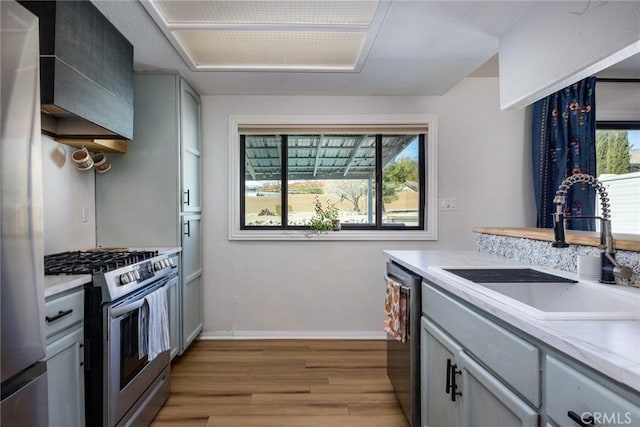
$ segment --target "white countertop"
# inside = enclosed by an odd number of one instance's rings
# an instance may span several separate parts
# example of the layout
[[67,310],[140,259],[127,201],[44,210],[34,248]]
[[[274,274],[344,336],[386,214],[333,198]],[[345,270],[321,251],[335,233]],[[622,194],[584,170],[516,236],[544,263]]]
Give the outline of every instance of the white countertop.
[[[526,266],[577,280],[575,274],[533,266],[498,256],[471,251],[423,251],[415,250],[397,251],[384,251],[389,257],[451,293],[473,305],[491,314],[539,340],[613,379],[640,392],[640,320],[539,320],[512,308],[507,305],[460,284],[440,272],[440,268],[475,267]],[[639,289],[628,289],[631,298],[640,298]]]
[[92,281],[92,276],[89,274],[84,274],[80,275],[46,275],[44,281],[44,294],[46,299],[57,294],[76,288],[82,287],[83,285]]

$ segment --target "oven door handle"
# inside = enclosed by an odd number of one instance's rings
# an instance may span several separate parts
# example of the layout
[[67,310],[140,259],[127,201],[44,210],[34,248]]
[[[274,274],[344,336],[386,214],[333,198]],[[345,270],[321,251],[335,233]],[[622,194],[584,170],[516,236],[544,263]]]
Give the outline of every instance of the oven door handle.
[[112,318],[116,318],[124,314],[128,313],[132,311],[140,308],[145,303],[145,299],[142,298],[138,300],[129,304],[126,304],[122,306],[116,307],[110,310],[110,315]]

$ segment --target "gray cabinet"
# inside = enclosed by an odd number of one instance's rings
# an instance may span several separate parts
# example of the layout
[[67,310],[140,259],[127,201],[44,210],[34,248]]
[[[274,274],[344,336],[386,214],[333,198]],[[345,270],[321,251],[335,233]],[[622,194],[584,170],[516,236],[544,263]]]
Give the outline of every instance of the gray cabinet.
[[84,412],[84,352],[83,345],[84,341],[83,326],[83,291],[79,290],[66,295],[51,297],[45,301],[47,343],[45,361],[47,365],[49,427],[80,427],[85,425]]
[[471,358],[464,348],[434,324],[423,317],[421,346],[422,362],[422,414],[423,426],[434,427],[465,426],[469,427],[516,426],[536,427],[538,423],[538,414],[521,399],[511,391],[491,373]]
[[181,140],[181,159],[182,181],[182,212],[201,212],[201,178],[200,167],[201,163],[200,140],[200,108],[199,95],[183,80],[181,80],[180,112],[181,122],[180,128]]
[[460,399],[453,399],[451,393],[456,391],[451,390],[451,365],[456,363],[456,355],[461,351],[461,347],[432,323],[422,318],[421,341],[421,419],[424,427],[451,426],[460,425],[459,416]]
[[171,361],[180,351],[181,346],[180,339],[180,331],[181,331],[178,314],[180,313],[181,308],[179,307],[180,301],[178,291],[179,293],[179,278],[177,277],[171,279],[167,285],[167,291],[168,311],[170,335],[170,355]]
[[457,362],[462,382],[461,401],[462,425],[466,427],[518,426],[527,427],[538,427],[538,413],[514,393],[494,375],[474,360],[465,352],[459,352]]
[[[573,427],[593,421],[594,425],[610,426],[619,425],[640,425],[640,394],[616,383],[566,356],[542,342],[517,333],[517,329],[505,324],[498,324],[486,314],[425,280],[422,291],[422,307],[423,311],[421,352],[422,368],[422,417],[424,427],[455,426],[535,426],[539,425]],[[447,392],[447,384],[456,383],[459,393],[453,402],[451,392]]]
[[188,347],[201,331],[203,326],[203,299],[202,276],[201,238],[200,227],[201,215],[183,215],[183,251],[182,274],[183,284],[182,288],[183,306],[183,320],[182,337],[184,349]]
[[111,157],[112,171],[96,176],[96,210],[97,244],[105,246],[143,246],[156,247],[179,246],[183,248],[180,258],[180,280],[175,295],[177,306],[174,315],[180,330],[174,333],[180,344],[179,355],[202,330],[202,266],[200,230],[201,206],[200,99],[198,94],[182,77],[174,73],[136,73],[134,77],[134,138],[126,155]]
[[597,426],[640,425],[640,399],[637,394],[633,396],[625,396],[624,392],[615,391],[615,386],[602,378],[590,377],[580,371],[569,363],[564,362],[555,357],[547,355],[544,373],[546,386],[545,401],[546,411],[550,419],[559,426],[572,427],[578,425],[577,420],[587,424],[590,418]]
[[422,308],[424,313],[450,335],[454,340],[462,345],[468,353],[472,354],[491,370],[497,376],[512,387],[535,407],[540,407],[540,352],[537,347],[528,342],[464,305],[449,295],[423,281],[422,298]]

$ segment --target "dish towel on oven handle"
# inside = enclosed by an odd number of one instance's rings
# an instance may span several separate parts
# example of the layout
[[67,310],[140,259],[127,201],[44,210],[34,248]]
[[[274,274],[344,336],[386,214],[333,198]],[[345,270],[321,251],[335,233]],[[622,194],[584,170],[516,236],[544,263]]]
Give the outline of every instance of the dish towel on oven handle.
[[390,278],[387,278],[387,282],[384,308],[385,312],[384,329],[391,337],[403,343],[407,341],[407,301],[406,294],[401,292],[401,285]]
[[[138,310],[138,341],[137,345],[138,357],[139,359],[143,359],[147,355],[148,347],[148,327],[149,307],[144,300],[142,306]],[[133,354],[129,355],[133,357]]]
[[[145,331],[147,336],[146,343],[146,353],[149,362],[153,360],[162,352],[170,349],[169,321],[168,316],[168,310],[166,294],[166,288],[163,287],[145,296],[145,301],[148,308],[146,323],[147,327]],[[140,335],[144,335],[141,331]]]

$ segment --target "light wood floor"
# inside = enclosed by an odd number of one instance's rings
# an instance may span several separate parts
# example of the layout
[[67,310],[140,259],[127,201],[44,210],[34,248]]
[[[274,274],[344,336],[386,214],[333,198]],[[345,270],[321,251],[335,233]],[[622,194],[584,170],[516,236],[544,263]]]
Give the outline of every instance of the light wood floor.
[[171,396],[152,423],[152,427],[372,427],[409,427],[386,375],[385,341],[287,340],[234,340],[230,341],[196,341],[184,355],[175,359],[171,369]]

